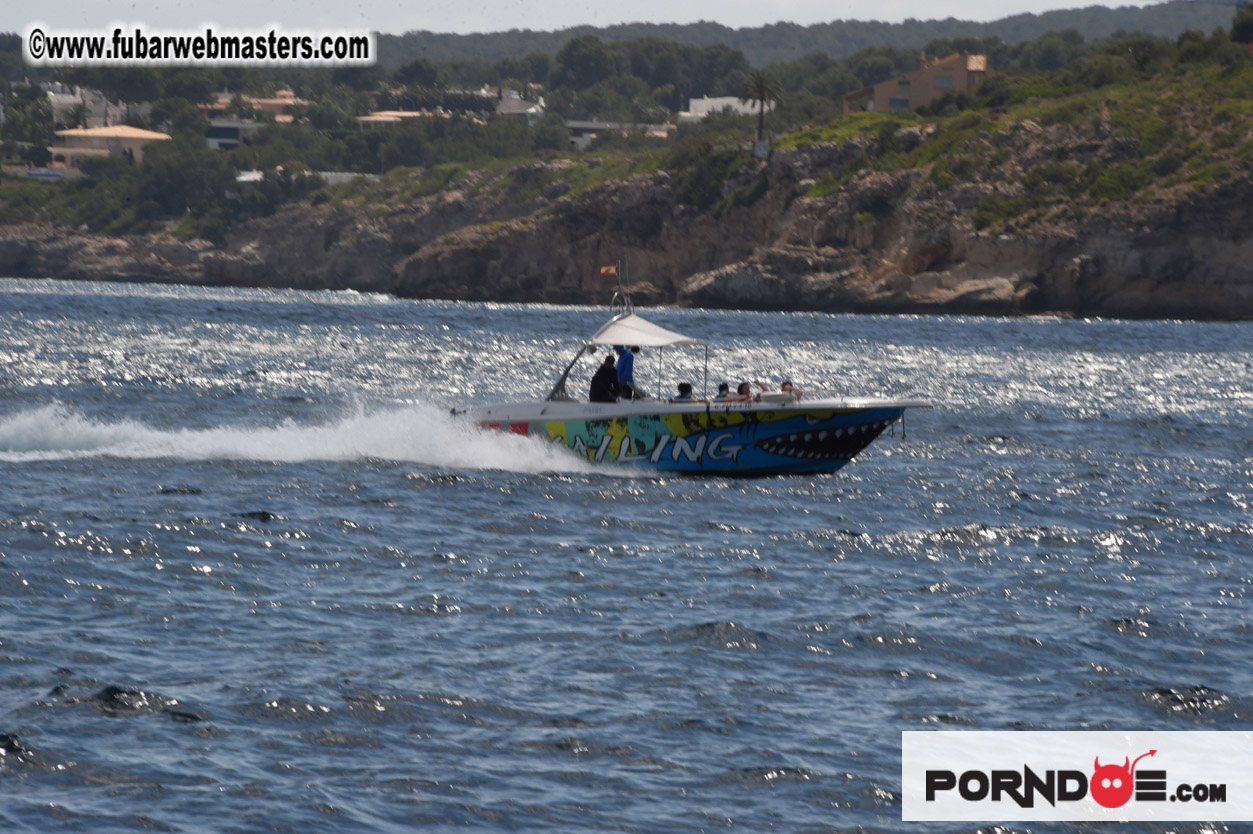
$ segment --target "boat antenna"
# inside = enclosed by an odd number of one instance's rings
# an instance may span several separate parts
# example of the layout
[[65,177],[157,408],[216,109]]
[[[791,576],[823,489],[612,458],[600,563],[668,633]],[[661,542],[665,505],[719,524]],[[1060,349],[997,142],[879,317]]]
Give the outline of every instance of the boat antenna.
[[625,289],[623,280],[625,269],[625,262],[620,260],[613,267],[602,267],[602,273],[608,269],[612,269],[617,278],[617,287],[611,301],[611,312],[615,317],[633,313],[633,306],[629,294]]

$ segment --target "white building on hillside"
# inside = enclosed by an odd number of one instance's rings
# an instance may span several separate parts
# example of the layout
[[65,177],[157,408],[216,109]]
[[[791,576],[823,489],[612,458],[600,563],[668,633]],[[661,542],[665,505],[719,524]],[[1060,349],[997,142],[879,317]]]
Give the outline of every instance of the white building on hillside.
[[[746,102],[735,96],[719,97],[711,98],[707,96],[698,99],[689,99],[689,111],[682,111],[677,114],[679,123],[692,123],[701,121],[709,115],[727,110],[740,115],[754,115],[758,112],[756,102]],[[767,104],[766,111],[773,110],[773,104]]]

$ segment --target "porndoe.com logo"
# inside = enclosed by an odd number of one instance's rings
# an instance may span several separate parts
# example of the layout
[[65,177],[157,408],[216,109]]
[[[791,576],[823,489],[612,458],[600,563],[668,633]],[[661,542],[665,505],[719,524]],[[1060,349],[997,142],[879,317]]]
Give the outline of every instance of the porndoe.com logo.
[[1253,732],[903,732],[902,737],[902,816],[903,820],[956,821],[1147,820],[1162,821],[1253,821]]

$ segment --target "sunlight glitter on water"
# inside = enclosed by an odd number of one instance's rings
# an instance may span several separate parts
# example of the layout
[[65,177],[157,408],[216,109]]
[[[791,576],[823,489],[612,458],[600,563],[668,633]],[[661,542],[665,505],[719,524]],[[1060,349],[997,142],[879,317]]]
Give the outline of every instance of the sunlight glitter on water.
[[[1253,356],[1248,326],[650,310],[659,324],[711,341],[710,379],[794,377],[809,392],[917,394],[937,402],[833,476],[765,479],[617,478],[551,460],[552,448],[510,435],[465,433],[447,414],[452,405],[542,396],[604,311],[543,305],[475,305],[322,294],[0,280],[13,315],[0,317],[0,469],[10,489],[0,491],[0,685],[7,774],[22,785],[0,809],[4,829],[122,834],[140,826],[194,831],[219,818],[241,831],[585,830],[898,830],[901,729],[1247,728],[1253,710],[1247,646],[1252,460],[1246,407]],[[680,359],[681,374],[704,371],[699,350]]]

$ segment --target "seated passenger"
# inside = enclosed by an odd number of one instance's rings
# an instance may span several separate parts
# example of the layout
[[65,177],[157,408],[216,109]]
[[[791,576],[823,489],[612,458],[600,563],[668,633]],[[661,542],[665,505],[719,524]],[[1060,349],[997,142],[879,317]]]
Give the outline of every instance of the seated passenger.
[[741,382],[737,388],[737,393],[728,397],[728,401],[733,402],[754,402],[756,398],[752,391],[750,383],[746,382]]
[[[789,393],[795,401],[799,401],[803,393],[801,389],[797,387],[789,380],[786,380],[781,383],[781,393]],[[753,382],[764,392],[772,391],[769,387],[757,380]]]
[[672,402],[704,402],[703,399],[693,397],[693,389],[691,384],[687,382],[680,382],[678,385],[678,396],[673,399]]
[[593,402],[615,402],[619,394],[619,384],[615,364],[614,356],[610,354],[605,359],[593,377],[590,386],[589,399]]
[[719,384],[717,393],[714,399],[716,401],[724,401],[730,399],[729,384],[724,382]]
[[799,401],[803,395],[803,390],[794,385],[791,381],[786,380],[781,383],[781,391],[784,393],[792,393],[794,400]]

